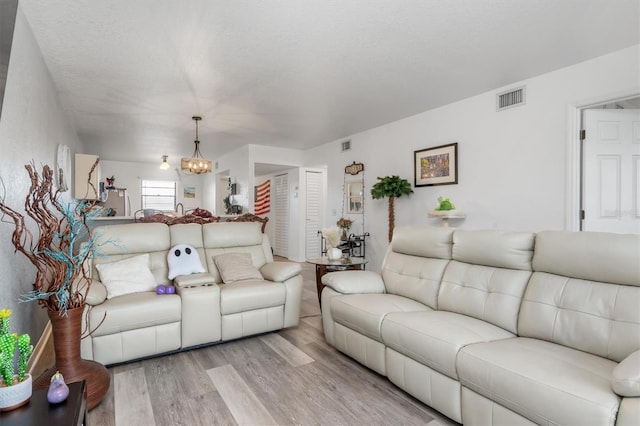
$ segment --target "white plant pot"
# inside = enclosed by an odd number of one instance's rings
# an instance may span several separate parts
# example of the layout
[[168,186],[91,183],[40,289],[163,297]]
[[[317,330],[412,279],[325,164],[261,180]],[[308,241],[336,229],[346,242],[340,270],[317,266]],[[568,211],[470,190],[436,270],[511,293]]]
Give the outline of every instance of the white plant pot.
[[32,395],[32,378],[30,374],[26,374],[24,380],[17,384],[10,386],[0,386],[0,411],[10,411],[23,405],[28,402]]
[[341,258],[342,256],[342,250],[338,248],[332,248],[327,251],[327,255],[330,260],[337,260]]

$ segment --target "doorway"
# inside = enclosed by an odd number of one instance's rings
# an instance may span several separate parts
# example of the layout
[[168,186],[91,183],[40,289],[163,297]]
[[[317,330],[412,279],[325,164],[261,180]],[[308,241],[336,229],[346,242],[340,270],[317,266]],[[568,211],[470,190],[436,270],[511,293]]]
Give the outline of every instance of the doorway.
[[581,122],[580,201],[580,231],[591,231],[640,234],[640,97],[630,99],[614,101],[581,110]]

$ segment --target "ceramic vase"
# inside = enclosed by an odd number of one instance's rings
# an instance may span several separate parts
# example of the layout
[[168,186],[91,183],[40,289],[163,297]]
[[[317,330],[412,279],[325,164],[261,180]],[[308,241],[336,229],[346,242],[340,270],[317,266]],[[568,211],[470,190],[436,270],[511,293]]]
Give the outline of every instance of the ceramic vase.
[[331,248],[327,250],[327,255],[330,260],[337,260],[341,258],[342,256],[342,250],[341,250],[338,248]]
[[32,378],[30,374],[26,374],[22,382],[11,386],[0,385],[0,412],[9,411],[17,408],[29,402],[32,394]]

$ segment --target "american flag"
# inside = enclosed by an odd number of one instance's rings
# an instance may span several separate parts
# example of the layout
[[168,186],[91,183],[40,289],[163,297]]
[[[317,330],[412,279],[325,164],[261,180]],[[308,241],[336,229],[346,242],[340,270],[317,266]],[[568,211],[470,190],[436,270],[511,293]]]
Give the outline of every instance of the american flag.
[[269,213],[270,209],[270,180],[268,180],[256,187],[256,194],[254,208],[254,215],[260,215]]

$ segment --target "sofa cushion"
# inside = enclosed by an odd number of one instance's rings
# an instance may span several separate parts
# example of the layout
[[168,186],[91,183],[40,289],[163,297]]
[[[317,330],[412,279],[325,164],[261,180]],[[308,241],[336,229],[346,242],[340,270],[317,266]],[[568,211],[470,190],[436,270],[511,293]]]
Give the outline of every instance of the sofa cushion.
[[129,330],[133,330],[181,321],[181,298],[177,295],[158,295],[154,292],[144,292],[121,296],[110,299],[99,305],[91,307],[89,312],[90,324],[94,326],[103,322],[93,333],[94,337],[102,336],[121,332]]
[[169,227],[165,224],[159,223],[136,223],[132,224],[128,224],[101,226],[95,228],[92,233],[95,243],[95,247],[98,247],[101,255],[114,255],[126,253],[144,253],[168,250],[171,244],[169,231]]
[[225,284],[241,281],[252,280],[262,280],[263,277],[259,270],[253,266],[252,262],[251,255],[247,253],[228,253],[214,256],[214,261],[222,279]]
[[616,363],[607,359],[545,341],[526,338],[515,338],[471,345],[461,348],[456,364],[459,377],[462,385],[539,424],[614,425],[620,399],[611,389],[610,378]]
[[394,228],[393,238],[391,244],[392,251],[396,253],[427,258],[451,259],[452,253],[452,237],[454,228],[443,227],[401,226]]
[[442,277],[449,260],[447,259],[438,259],[426,258],[397,253],[389,250],[387,252],[381,274],[385,286],[386,292],[409,298],[424,304],[433,309],[437,307],[437,295],[439,290]]
[[404,355],[454,379],[458,378],[455,365],[456,358],[459,350],[463,347],[470,344],[514,337],[512,333],[483,321],[467,316],[445,311],[433,311],[429,312],[397,312],[389,313],[384,319],[381,329],[383,342],[389,347]]
[[640,397],[640,349],[627,357],[619,364],[614,369],[611,382],[613,390],[619,395],[630,397]]
[[286,286],[282,283],[277,283],[261,280],[256,281],[244,281],[231,284],[227,284],[221,285],[220,293],[221,313],[223,315],[231,314],[253,310],[284,305],[286,300]]
[[391,312],[431,311],[432,309],[411,299],[396,295],[386,294],[351,294],[330,298],[330,304],[331,315],[334,321],[353,330],[378,341],[382,343],[381,326],[384,318]]
[[453,241],[452,256],[454,260],[467,263],[503,268],[531,271],[532,267],[531,263],[533,256],[535,234],[526,232],[508,232],[489,230],[484,231],[480,230],[467,231],[463,230],[456,230],[453,235]]
[[453,260],[448,264],[442,280],[438,297],[438,309],[450,311],[470,316],[493,324],[516,334],[518,315],[521,303],[531,272],[513,269],[508,269],[465,263]]
[[543,272],[534,272],[527,287],[519,313],[518,334],[523,337],[529,337],[546,340],[604,357],[619,362],[640,348],[640,287],[625,285],[618,285],[572,278]]
[[640,235],[628,235],[608,233],[589,232],[545,231],[536,235],[536,248],[533,263],[534,270],[581,279],[627,285],[640,286]]
[[260,272],[265,279],[270,281],[281,282],[287,281],[291,278],[300,274],[302,270],[300,263],[288,262],[270,262],[265,264],[260,268]]
[[113,262],[97,264],[96,267],[100,276],[100,280],[107,289],[107,299],[119,296],[138,292],[153,291],[156,286],[156,282],[149,268],[149,254],[134,256]]

